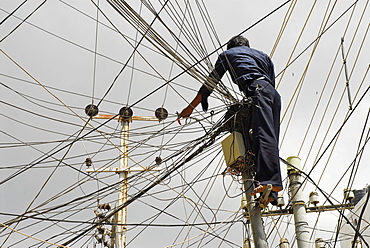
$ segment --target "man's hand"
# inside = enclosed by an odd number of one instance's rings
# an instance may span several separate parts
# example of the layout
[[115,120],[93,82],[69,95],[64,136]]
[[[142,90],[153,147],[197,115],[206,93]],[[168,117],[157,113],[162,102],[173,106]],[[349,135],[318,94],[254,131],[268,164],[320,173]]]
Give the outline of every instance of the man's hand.
[[184,117],[188,117],[192,114],[193,110],[193,107],[189,105],[190,106],[188,106],[182,110],[180,114],[178,114],[178,116],[177,120],[179,124],[180,125],[181,125],[180,118]]
[[192,113],[194,108],[192,106],[188,105],[187,107],[183,109],[179,115],[179,117],[189,117]]
[[177,122],[181,125],[180,120],[180,118],[185,117],[190,117],[195,107],[201,102],[202,98],[203,97],[199,94],[197,94],[197,95],[194,99],[187,107],[182,110],[180,114],[178,114]]

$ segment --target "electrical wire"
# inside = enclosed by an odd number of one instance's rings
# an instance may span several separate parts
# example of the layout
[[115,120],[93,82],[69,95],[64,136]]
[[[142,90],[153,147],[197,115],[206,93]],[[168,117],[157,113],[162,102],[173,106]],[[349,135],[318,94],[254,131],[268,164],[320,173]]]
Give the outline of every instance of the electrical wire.
[[[135,165],[155,165],[153,157],[160,152],[162,160],[162,165],[167,168],[161,172],[159,177],[148,172],[138,173],[132,173],[127,180],[131,192],[129,197],[137,202],[150,207],[158,213],[146,215],[143,219],[150,221],[127,225],[132,226],[132,231],[139,227],[144,227],[135,234],[135,238],[131,240],[130,245],[135,245],[135,241],[141,237],[147,228],[164,225],[172,228],[181,227],[186,231],[178,231],[178,238],[172,245],[183,242],[184,245],[203,247],[212,246],[215,240],[221,246],[239,247],[233,240],[228,238],[234,225],[240,222],[240,216],[234,210],[234,220],[220,223],[216,221],[222,213],[229,210],[220,208],[227,203],[227,191],[217,196],[219,205],[214,207],[213,197],[217,189],[217,180],[222,178],[220,174],[222,162],[215,163],[219,149],[219,143],[210,145],[192,159],[192,163],[181,164],[197,149],[201,147],[210,135],[215,132],[211,127],[219,124],[212,121],[212,117],[201,113],[194,113],[194,119],[182,126],[175,126],[175,121],[166,122],[150,125],[134,125],[130,132],[130,146],[129,150],[130,162]],[[157,24],[162,21],[165,29],[176,37],[173,44],[161,33],[147,35],[145,39],[151,39],[152,43],[148,46],[143,42],[139,43],[125,35],[127,42],[149,50],[149,46],[157,46],[150,51],[171,62],[171,67],[177,65],[182,71],[183,65],[189,65],[193,70],[188,70],[189,75],[194,72],[193,78],[200,82],[204,79],[211,66],[210,56],[219,52],[223,46],[219,40],[209,12],[204,2],[197,1],[193,6],[189,1],[185,3],[186,9],[177,1],[170,1],[157,4],[153,1],[143,1],[140,5],[144,6],[149,13],[152,18],[159,18]],[[114,175],[104,176],[100,173],[85,174],[83,178],[79,178],[73,187],[64,189],[54,196],[44,200],[19,219],[14,218],[11,223],[24,222],[34,219],[40,222],[25,224],[26,230],[32,230],[37,235],[47,234],[47,228],[56,227],[60,230],[49,236],[47,241],[61,240],[57,243],[62,243],[74,239],[69,243],[77,246],[80,239],[85,245],[93,240],[93,228],[96,224],[91,217],[90,221],[73,222],[73,216],[83,216],[84,208],[91,210],[96,207],[96,198],[105,199],[112,203],[116,200],[112,197],[119,190],[118,183],[112,183]],[[108,168],[116,163],[122,155],[115,154],[111,156],[110,152],[117,151],[114,140],[119,138],[119,130],[108,121],[95,125],[79,135],[75,133],[70,136],[67,129],[65,133],[41,128],[2,114],[2,117],[15,122],[19,125],[30,128],[36,132],[45,131],[51,134],[66,136],[58,148],[45,152],[39,149],[43,156],[28,164],[15,163],[1,169],[21,169],[3,182],[2,185],[16,178],[22,173],[32,168],[42,168],[57,169],[66,168],[74,170],[80,174],[82,169],[82,158],[87,155],[96,156],[94,163],[95,168]],[[139,63],[130,66],[126,66],[132,73],[140,72],[164,83],[148,95],[142,93],[136,102],[126,105],[147,111],[153,110],[139,106],[152,95],[157,97],[161,88],[165,89],[162,106],[169,93],[177,94],[182,97],[178,88],[195,91],[182,83],[180,79],[186,69],[177,74],[173,70],[166,76],[153,68],[154,73],[138,69]],[[10,132],[1,130],[3,135],[20,141],[0,143],[0,148],[8,148],[13,145],[18,147],[39,148],[43,145],[54,145],[58,143],[58,138],[47,138],[40,142],[21,140],[22,135],[14,135]],[[238,91],[225,84],[222,90],[215,90],[214,99],[219,100],[222,105],[215,107],[220,114],[225,109],[224,105],[230,101],[232,94],[236,95]],[[22,89],[16,93],[41,110],[53,110],[52,103],[37,98]],[[177,220],[170,207],[175,208],[184,205],[185,218],[177,218],[181,224],[160,224],[156,223],[163,214]],[[123,66],[123,63],[108,56],[97,53],[97,42],[94,51],[76,44],[67,39],[61,37],[58,39],[85,51],[93,52],[96,60],[98,56]],[[104,97],[86,96],[77,92],[67,92],[73,96],[84,98],[91,98],[101,102],[101,106],[108,103],[118,106],[122,103]],[[73,194],[78,188],[88,184],[90,182],[96,183],[97,190],[89,189],[80,198],[75,198]],[[69,145],[76,145],[80,142],[84,142],[85,153],[69,154],[65,152]],[[138,197],[138,193],[143,189],[147,189],[165,175],[169,175],[161,180],[156,187]],[[21,107],[3,100],[3,105],[7,104],[18,111],[28,111],[28,108]],[[276,44],[276,49],[287,28],[287,21],[283,26]],[[83,15],[90,18],[87,14],[60,0],[65,5]],[[22,239],[7,246],[14,246],[23,245],[27,239]],[[97,31],[98,25],[106,26],[97,16],[94,23]],[[195,176],[190,174],[198,165],[202,166],[199,173]],[[163,202],[167,204],[167,208],[162,208],[151,202]],[[104,5],[96,7],[97,15],[102,14]],[[207,38],[212,43],[214,51],[209,52]],[[199,139],[193,140],[189,138],[191,134],[198,134]],[[82,126],[71,120],[72,125],[81,130]],[[60,152],[64,152],[62,159],[58,159],[54,156]],[[279,219],[270,225],[275,226],[284,222]],[[366,38],[364,38],[357,54],[358,58]],[[51,225],[42,226],[42,220],[48,220]],[[76,224],[70,231],[67,227],[69,222]],[[363,102],[368,88],[357,103]],[[297,1],[287,1],[280,8],[289,2],[296,7]],[[318,157],[314,166],[318,170],[317,166],[322,157]],[[54,89],[58,92],[65,91],[62,86]],[[39,113],[30,111],[29,116],[38,116]],[[135,31],[144,22],[135,23]],[[208,159],[212,161],[204,165],[202,159]],[[330,199],[335,199],[331,193],[325,193]],[[118,33],[118,29],[110,28],[110,32]],[[199,229],[195,226],[201,226],[208,223],[207,227]],[[1,74],[8,80],[13,76]],[[52,119],[45,118],[46,122],[53,123]],[[358,20],[357,30],[363,20]],[[142,57],[146,52],[137,51]],[[113,158],[105,160],[105,154]],[[326,242],[338,242],[334,238]],[[42,246],[43,242],[38,242],[35,246]],[[158,31],[157,27],[153,25],[151,29]],[[172,62],[173,58],[178,59],[178,63]],[[70,111],[69,116],[78,116]],[[258,21],[255,25],[247,28],[258,27]],[[15,218],[23,215],[14,213]],[[144,17],[148,13],[139,12]],[[176,38],[181,38],[181,42],[176,42]],[[334,148],[335,142],[328,144]],[[315,184],[319,184],[321,180],[315,180]],[[356,93],[360,94],[361,85]],[[4,81],[4,85],[13,85]],[[298,109],[291,108],[292,113]],[[353,38],[350,47],[355,43]],[[365,15],[366,6],[362,11]],[[166,53],[166,55],[159,54],[158,52]],[[156,11],[157,7],[163,11]],[[23,80],[13,78],[19,82]],[[217,227],[211,225],[222,224]],[[314,230],[321,230],[315,226]],[[190,236],[190,232],[197,233]],[[356,31],[353,37],[358,36]],[[301,97],[298,93],[296,99]],[[62,105],[56,104],[61,107],[64,114]],[[38,117],[48,116],[42,114]],[[175,114],[170,116],[175,119]],[[204,31],[202,25],[206,25]],[[113,90],[108,94],[114,94]],[[187,211],[187,207],[193,211]],[[53,88],[43,85],[49,89]],[[229,188],[233,185],[231,181]],[[324,150],[321,155],[327,152]],[[98,130],[98,134],[93,134]],[[301,147],[303,153],[303,143]],[[54,37],[58,36],[51,33]]]

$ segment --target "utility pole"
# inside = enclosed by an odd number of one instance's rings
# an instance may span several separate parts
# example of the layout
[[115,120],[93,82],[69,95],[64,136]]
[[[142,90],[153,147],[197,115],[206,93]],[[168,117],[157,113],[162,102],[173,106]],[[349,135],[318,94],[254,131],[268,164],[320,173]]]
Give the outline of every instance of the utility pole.
[[[120,186],[119,184],[118,202],[118,206],[122,206],[127,199],[128,191],[127,180],[129,171],[128,168],[128,149],[129,127],[129,120],[123,119],[121,122],[122,128],[121,132],[120,145],[121,159],[120,157],[119,172],[118,171]],[[127,219],[127,207],[121,209],[121,210],[117,212],[116,225],[116,239],[115,237],[116,248],[122,248],[126,247],[126,237],[127,225],[126,227]]]
[[[279,198],[277,206],[281,209],[275,210],[268,210],[263,212],[261,216],[266,217],[288,215],[294,214],[295,229],[297,244],[297,248],[303,248],[312,247],[312,243],[315,243],[315,247],[318,248],[325,247],[325,243],[321,238],[317,238],[314,242],[310,241],[310,234],[307,221],[306,213],[320,213],[328,211],[342,211],[348,209],[353,209],[354,205],[351,201],[354,197],[353,192],[349,189],[345,189],[344,192],[345,200],[349,202],[345,204],[329,205],[318,205],[319,201],[317,192],[310,192],[309,201],[314,206],[307,207],[303,199],[302,194],[301,169],[300,158],[298,157],[292,156],[283,161],[287,166],[288,175],[290,180],[289,190],[291,198],[289,208],[281,208],[285,205],[283,202],[279,203]],[[281,239],[280,248],[289,248],[289,242],[285,239]]]
[[[244,216],[250,219],[250,221],[255,247],[267,247],[266,235],[265,235],[261,219],[261,217],[266,217],[288,215],[294,214],[295,230],[298,248],[304,248],[311,247],[310,236],[306,213],[334,211],[349,209],[353,209],[354,205],[351,201],[354,197],[353,192],[349,189],[344,190],[345,199],[350,203],[342,204],[321,206],[317,205],[319,202],[317,192],[311,192],[309,202],[315,206],[307,207],[303,198],[302,187],[300,157],[292,156],[283,161],[287,166],[288,174],[290,182],[289,188],[291,199],[291,206],[283,209],[284,203],[282,196],[279,196],[277,206],[281,209],[273,210],[269,210],[267,207],[262,213],[249,193],[254,189],[250,174],[246,170],[242,173],[245,195],[242,199],[241,208],[245,210]],[[225,150],[231,142],[226,139],[222,143],[224,151],[225,161],[229,167],[233,166],[237,160],[233,159],[243,152],[243,150],[238,148],[240,145],[238,141],[232,140],[234,145],[234,149]],[[290,244],[286,238],[281,238],[279,248],[289,248]],[[317,238],[316,247],[324,247],[326,242],[319,242]],[[244,247],[252,247],[245,243]]]
[[242,204],[242,208],[247,209],[247,215],[250,221],[251,225],[253,240],[254,244],[256,248],[267,248],[266,234],[265,234],[263,226],[261,212],[261,208],[255,199],[255,197],[250,195],[254,188],[253,179],[247,156],[243,138],[243,136],[240,132],[234,131],[226,138],[221,142],[226,164],[230,169],[240,173],[242,178],[244,189],[246,204]]
[[301,167],[300,158],[293,156],[286,159],[291,164],[295,166],[295,168],[288,168],[288,174],[290,182],[289,189],[291,197],[292,207],[294,217],[295,225],[295,230],[297,241],[298,248],[305,248],[309,247],[310,243],[310,234],[308,226],[307,218],[306,213],[306,206],[305,202],[303,198],[302,189],[301,175],[300,171]]
[[[119,178],[118,206],[122,206],[127,201],[128,191],[128,186],[127,179],[130,172],[149,171],[158,171],[162,169],[158,166],[153,168],[141,167],[128,167],[128,145],[130,124],[133,120],[148,121],[161,121],[167,118],[168,112],[163,108],[158,108],[155,112],[155,117],[133,116],[133,111],[129,108],[125,107],[121,109],[118,116],[112,115],[98,115],[98,110],[96,106],[92,105],[88,105],[85,109],[86,114],[92,118],[97,119],[118,119],[121,123],[120,148],[119,146],[120,153],[119,168],[99,168],[95,169],[89,168],[85,171],[89,173],[98,172],[113,172],[118,174]],[[114,243],[115,248],[126,248],[127,216],[127,206],[117,212],[115,218]]]
[[261,210],[260,206],[257,203],[254,199],[254,196],[249,195],[253,191],[254,187],[252,176],[250,172],[250,170],[243,170],[242,175],[242,177],[244,188],[245,197],[247,201],[247,207],[251,224],[252,233],[254,244],[256,248],[267,248],[266,234],[265,234],[262,221]]

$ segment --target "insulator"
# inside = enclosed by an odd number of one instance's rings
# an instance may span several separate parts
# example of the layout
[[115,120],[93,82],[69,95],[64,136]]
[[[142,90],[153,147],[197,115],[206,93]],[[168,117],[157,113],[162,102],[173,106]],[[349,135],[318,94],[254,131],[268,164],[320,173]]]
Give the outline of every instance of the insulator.
[[312,204],[316,206],[319,202],[319,200],[318,193],[316,192],[312,192],[309,194],[309,198],[310,204]]
[[[357,240],[355,243],[353,239],[351,242],[351,247],[358,248],[362,248],[362,245],[361,240]],[[354,242],[354,246],[353,244]]]
[[243,213],[243,217],[248,220],[246,221],[248,225],[250,223],[249,218],[250,220],[249,211],[248,213],[248,208],[246,208]]
[[97,228],[99,234],[104,234],[105,230],[103,227],[99,226]]
[[130,120],[133,115],[133,112],[131,108],[127,107],[122,107],[119,112],[119,113],[121,120],[126,121]]
[[321,238],[316,238],[315,243],[315,248],[325,248],[325,243],[323,239]]
[[94,235],[95,238],[99,244],[103,242],[103,238],[96,235]]
[[290,248],[290,245],[288,239],[283,237],[283,238],[280,239],[280,241],[279,248]]
[[280,208],[286,205],[285,204],[284,198],[280,193],[278,196],[277,203],[277,207],[281,207]]
[[155,111],[155,115],[158,119],[160,121],[165,120],[168,116],[168,112],[165,108],[159,107],[161,108],[157,108]]
[[248,204],[247,203],[246,197],[244,195],[241,199],[241,207],[240,205],[241,209],[247,209]]
[[248,238],[245,238],[243,246],[243,248],[253,248],[255,247],[252,239]]
[[348,188],[346,188],[343,190],[344,194],[344,200],[348,201],[352,201],[355,197],[354,194],[352,190]]
[[86,158],[85,163],[87,167],[90,167],[92,164],[92,159],[90,158]]
[[287,165],[287,169],[288,175],[299,174],[300,174],[301,166],[301,159],[299,157],[295,156],[291,156],[286,159],[286,161],[291,165]]
[[105,217],[105,214],[101,213],[96,210],[94,210],[95,215],[99,218],[101,218],[101,219]]
[[160,165],[162,162],[162,160],[160,156],[159,156],[155,158],[155,161],[157,165]]
[[99,209],[106,210],[110,210],[111,208],[110,204],[99,204],[98,207]]
[[92,117],[96,116],[98,114],[99,110],[97,106],[92,104],[90,104],[85,107],[85,112],[87,116]]

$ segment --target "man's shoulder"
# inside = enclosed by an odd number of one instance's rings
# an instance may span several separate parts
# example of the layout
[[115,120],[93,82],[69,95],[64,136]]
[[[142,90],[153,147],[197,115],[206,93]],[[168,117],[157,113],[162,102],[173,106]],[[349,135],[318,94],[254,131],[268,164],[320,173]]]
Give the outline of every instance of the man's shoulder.
[[242,53],[259,54],[262,56],[268,56],[264,52],[254,48],[251,48],[247,46],[238,46],[229,49],[223,52],[223,54],[229,54]]
[[266,53],[260,50],[253,48],[248,48],[251,50],[249,51],[255,54],[262,55],[260,56],[265,56],[269,57]]
[[244,56],[249,57],[260,60],[268,62],[269,61],[271,61],[270,57],[265,53],[263,51],[245,46],[237,46],[239,47],[234,47],[224,51],[224,52],[220,54],[220,56],[221,58],[226,57],[231,58],[235,56]]

